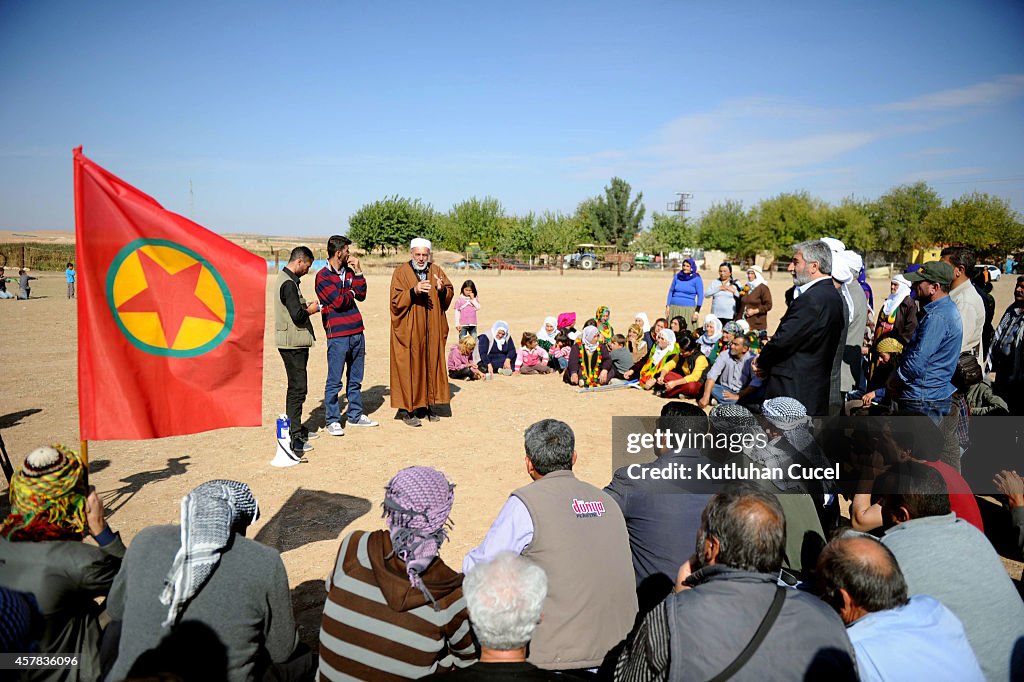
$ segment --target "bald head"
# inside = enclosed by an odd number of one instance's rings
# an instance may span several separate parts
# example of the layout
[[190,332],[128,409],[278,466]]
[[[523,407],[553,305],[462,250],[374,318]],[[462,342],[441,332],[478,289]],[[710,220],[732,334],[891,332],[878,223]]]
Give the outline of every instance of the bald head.
[[820,554],[817,569],[822,598],[832,606],[848,622],[856,618],[843,611],[869,613],[897,608],[906,604],[908,600],[908,590],[903,574],[894,555],[885,545],[872,537],[846,535],[832,541]]
[[721,564],[741,570],[775,574],[782,566],[785,544],[785,520],[782,508],[775,496],[761,491],[747,484],[731,486],[727,491],[715,495],[703,511],[701,528],[697,540],[698,567],[710,564]]

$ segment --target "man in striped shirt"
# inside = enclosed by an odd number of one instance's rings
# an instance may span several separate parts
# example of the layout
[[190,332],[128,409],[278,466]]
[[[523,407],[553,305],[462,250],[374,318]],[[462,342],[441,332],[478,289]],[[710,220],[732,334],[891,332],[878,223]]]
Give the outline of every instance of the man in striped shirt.
[[435,672],[467,667],[477,659],[462,587],[463,576],[448,567],[437,554],[447,535],[448,519],[454,499],[454,487],[440,471],[427,467],[409,467],[399,472],[386,486],[384,503],[386,530],[354,531],[343,539],[335,566],[327,581],[327,595],[319,638],[320,644],[319,681],[362,680],[381,682],[422,678]]
[[344,236],[334,235],[327,240],[328,264],[316,274],[315,290],[322,307],[322,318],[328,345],[328,370],[325,391],[326,430],[332,436],[343,436],[339,399],[343,371],[347,368],[347,382],[348,422],[349,426],[374,427],[379,425],[363,413],[361,386],[364,372],[365,344],[362,317],[355,302],[366,299],[367,285],[358,258],[349,254],[351,240]]

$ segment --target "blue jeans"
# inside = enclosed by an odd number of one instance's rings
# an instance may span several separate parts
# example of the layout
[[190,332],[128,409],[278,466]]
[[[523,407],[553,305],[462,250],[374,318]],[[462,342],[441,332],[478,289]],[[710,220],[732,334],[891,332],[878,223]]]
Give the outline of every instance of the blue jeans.
[[[742,405],[759,404],[762,400],[766,388],[763,384],[745,396],[740,402]],[[724,392],[728,390],[729,392],[738,393],[721,385],[716,383],[712,388],[712,396],[721,404],[732,404],[738,402],[724,397]]]
[[732,392],[731,390],[721,384],[715,383],[712,387],[711,393],[713,398],[717,400],[721,404],[732,404],[736,402],[736,400],[727,398],[723,395],[726,390]]
[[898,413],[916,413],[929,417],[936,425],[940,425],[942,418],[950,414],[952,406],[951,399],[932,401],[910,400],[897,398],[898,409]]
[[359,333],[354,335],[328,339],[328,370],[324,401],[326,417],[326,424],[340,423],[341,415],[338,395],[340,391],[343,370],[347,367],[347,384],[346,389],[348,421],[356,422],[363,413],[361,394],[361,385],[364,373],[365,347],[364,335]]

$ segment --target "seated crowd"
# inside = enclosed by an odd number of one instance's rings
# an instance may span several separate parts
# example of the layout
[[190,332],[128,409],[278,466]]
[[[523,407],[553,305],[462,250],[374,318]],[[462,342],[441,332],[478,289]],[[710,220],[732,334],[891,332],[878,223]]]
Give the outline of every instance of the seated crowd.
[[[477,546],[455,567],[441,557],[456,499],[454,483],[439,470],[417,465],[397,472],[383,491],[383,528],[344,534],[333,567],[324,567],[326,595],[316,653],[298,639],[285,566],[277,550],[245,537],[261,510],[249,485],[228,479],[204,482],[181,499],[179,524],[143,528],[127,548],[105,522],[101,499],[87,485],[86,467],[75,451],[59,446],[34,450],[11,480],[11,510],[0,526],[0,647],[5,651],[78,654],[77,668],[29,670],[26,680],[367,680],[458,679],[1014,680],[1024,672],[1024,602],[987,533],[990,520],[1014,529],[1014,551],[1024,552],[1024,480],[1013,470],[1000,471],[994,481],[1010,508],[985,517],[966,479],[972,454],[968,416],[1020,413],[1024,388],[1024,276],[1017,281],[1015,300],[985,345],[957,308],[974,256],[956,248],[915,271],[895,277],[874,325],[862,259],[833,239],[796,245],[786,313],[770,338],[765,317],[773,304],[759,268],[749,268],[741,287],[727,263],[706,289],[690,259],[673,281],[664,318],[637,313],[623,334],[615,332],[606,306],[576,330],[574,313],[564,313],[517,337],[503,320],[477,335],[475,312],[447,359],[452,379],[491,380],[496,375],[556,374],[575,388],[627,385],[667,398],[656,427],[715,436],[750,436],[738,451],[662,447],[640,470],[708,464],[741,468],[843,467],[841,481],[759,479],[727,484],[685,481],[665,488],[619,468],[603,489],[576,477],[576,436],[565,422],[545,418],[524,431],[524,473]],[[858,419],[827,434],[810,418],[843,414],[912,415],[922,422],[907,432],[894,418]],[[711,307],[699,330],[695,325],[705,296]],[[849,501],[848,520],[840,511],[840,497]],[[995,383],[984,380],[986,366],[995,370]]]
[[[228,479],[205,482],[183,498],[179,524],[144,528],[126,548],[110,529],[97,494],[85,487],[84,465],[74,451],[59,446],[31,452],[12,481],[12,510],[0,529],[0,644],[8,650],[79,654],[81,665],[71,670],[32,670],[25,680],[226,680],[589,679],[644,680],[709,679],[1013,680],[1024,666],[1024,604],[986,535],[953,512],[945,479],[911,442],[911,457],[881,471],[871,493],[882,521],[874,536],[823,521],[817,512],[823,490],[787,489],[783,481],[749,481],[713,488],[661,489],[627,476],[623,466],[603,490],[577,478],[575,434],[566,423],[545,418],[525,432],[525,485],[512,492],[479,545],[466,554],[459,572],[442,559],[456,488],[441,471],[416,465],[399,471],[384,489],[382,530],[346,533],[328,576],[317,654],[298,640],[285,568],[277,551],[244,536],[261,511],[249,485]],[[748,447],[735,458],[762,464],[815,457],[807,424],[790,425],[802,406],[790,398],[768,399],[759,418],[740,405],[719,405],[708,415],[690,403],[668,403],[658,426],[672,429],[679,419],[707,433],[765,432],[769,448]],[[718,457],[710,450],[667,450],[646,467]],[[1012,472],[1003,473],[1015,512],[1024,509],[1024,482]]]

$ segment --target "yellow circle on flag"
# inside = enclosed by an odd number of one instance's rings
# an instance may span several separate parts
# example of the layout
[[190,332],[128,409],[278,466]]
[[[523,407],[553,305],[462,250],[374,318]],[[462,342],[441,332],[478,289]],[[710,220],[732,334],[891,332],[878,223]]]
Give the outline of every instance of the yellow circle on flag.
[[194,357],[215,348],[230,332],[234,315],[230,293],[222,277],[202,256],[182,246],[166,240],[136,240],[121,250],[108,271],[107,286],[108,303],[120,329],[137,348],[153,354],[177,357]]

